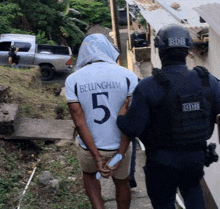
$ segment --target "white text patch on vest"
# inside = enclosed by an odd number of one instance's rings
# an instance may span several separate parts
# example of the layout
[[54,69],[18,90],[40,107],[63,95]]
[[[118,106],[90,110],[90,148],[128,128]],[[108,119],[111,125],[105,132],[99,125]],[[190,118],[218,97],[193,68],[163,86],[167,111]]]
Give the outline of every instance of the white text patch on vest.
[[182,106],[182,111],[184,112],[189,111],[193,111],[200,110],[200,102],[195,102],[193,103],[183,103]]

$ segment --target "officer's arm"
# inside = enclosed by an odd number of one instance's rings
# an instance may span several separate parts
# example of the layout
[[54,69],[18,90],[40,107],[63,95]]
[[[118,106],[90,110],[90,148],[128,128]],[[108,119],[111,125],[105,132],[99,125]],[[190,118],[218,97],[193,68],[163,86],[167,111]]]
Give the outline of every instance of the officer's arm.
[[[125,154],[130,143],[131,139],[131,138],[122,133],[121,138],[120,146],[118,150],[118,153],[121,153],[123,155]],[[124,104],[118,114],[121,115],[126,115],[128,110],[129,105],[131,100],[131,97],[127,97],[127,98]]]
[[79,103],[70,103],[68,104],[70,112],[70,113],[76,128],[77,132],[82,140],[93,156],[93,157],[95,161],[99,161],[101,159],[101,155],[99,154],[98,150],[95,145],[94,141],[88,128],[86,124],[84,113],[84,112]]
[[123,105],[118,114],[119,115],[126,115],[129,107],[129,105],[131,101],[131,97],[127,97]]
[[131,106],[130,106],[126,115],[119,115],[117,119],[117,124],[120,130],[125,134],[130,137],[136,137],[140,135],[143,131],[145,127],[149,121],[149,108],[146,101],[146,97],[142,94],[141,90],[137,87],[134,92],[133,94]]

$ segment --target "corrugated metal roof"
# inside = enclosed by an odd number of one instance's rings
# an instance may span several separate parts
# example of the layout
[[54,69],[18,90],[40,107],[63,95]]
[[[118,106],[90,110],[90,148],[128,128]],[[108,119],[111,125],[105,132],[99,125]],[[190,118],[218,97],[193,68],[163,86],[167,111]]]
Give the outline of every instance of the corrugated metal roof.
[[126,2],[130,5],[134,5],[135,3],[131,0],[126,0]]
[[[174,18],[182,20],[187,20],[187,23],[192,26],[195,27],[199,27],[205,25],[202,23],[200,23],[200,21],[198,13],[194,10],[193,9],[194,7],[198,7],[202,5],[210,3],[219,2],[219,0],[155,0],[168,12],[173,14]],[[176,10],[171,7],[172,3],[175,3],[179,4],[180,7],[177,9]]]
[[178,24],[182,24],[174,18],[168,13],[163,9],[159,9],[150,11],[146,10],[140,9],[140,12],[142,15],[147,21],[154,29],[157,33],[159,30],[159,29],[168,24],[174,23]]
[[161,8],[159,4],[152,2],[152,0],[133,0],[133,2],[137,5],[141,6],[144,10],[153,11],[151,10],[156,10],[160,8]]
[[[166,25],[176,23],[174,24],[179,24],[188,28],[190,32],[193,37],[197,37],[197,33],[201,31],[203,29],[208,28],[208,24],[206,23],[201,23],[200,20],[200,15],[192,8],[197,7],[209,3],[220,2],[220,0],[156,0],[154,4],[151,0],[126,0],[128,4],[131,4],[131,2],[136,5],[137,5],[140,10],[141,15],[146,19],[149,24],[153,27],[156,32],[158,32],[160,28]],[[179,4],[179,8],[175,9],[174,10],[171,6],[174,2],[178,4]]]
[[170,23],[172,23],[181,24],[175,19],[158,4],[156,2],[154,3],[150,0],[125,0],[129,3],[131,1],[136,5],[137,5],[139,9],[141,14],[154,29],[156,32],[159,31],[160,28]]
[[219,3],[208,4],[199,6],[193,9],[198,12],[203,19],[213,28],[218,35],[220,35],[220,4],[220,0]]

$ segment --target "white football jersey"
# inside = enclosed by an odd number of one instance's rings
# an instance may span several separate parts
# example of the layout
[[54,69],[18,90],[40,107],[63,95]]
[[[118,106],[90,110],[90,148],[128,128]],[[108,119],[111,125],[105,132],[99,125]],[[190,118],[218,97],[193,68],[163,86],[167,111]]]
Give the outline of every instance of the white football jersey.
[[[127,97],[131,96],[138,82],[137,76],[132,72],[127,69],[116,64],[105,62],[94,62],[89,64],[68,76],[65,83],[67,103],[79,102],[85,114],[86,122],[97,148],[105,150],[114,150],[119,149],[121,133],[116,124],[117,115]],[[78,141],[83,148],[87,148],[81,140]]]

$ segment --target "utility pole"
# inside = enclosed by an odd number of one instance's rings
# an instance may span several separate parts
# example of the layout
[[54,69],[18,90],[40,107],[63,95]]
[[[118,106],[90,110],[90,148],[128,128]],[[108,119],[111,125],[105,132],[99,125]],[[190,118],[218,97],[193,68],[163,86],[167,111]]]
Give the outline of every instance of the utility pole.
[[127,23],[128,29],[127,27],[128,31],[128,49],[131,50],[131,34],[130,30],[131,32],[130,23],[130,16],[129,9],[129,5],[126,1],[127,13]]
[[[115,45],[119,50],[121,53],[121,45],[119,29],[118,22],[118,16],[117,9],[116,0],[110,0],[110,4],[111,16],[112,26],[113,40]],[[121,65],[121,59],[119,55],[118,64]]]

